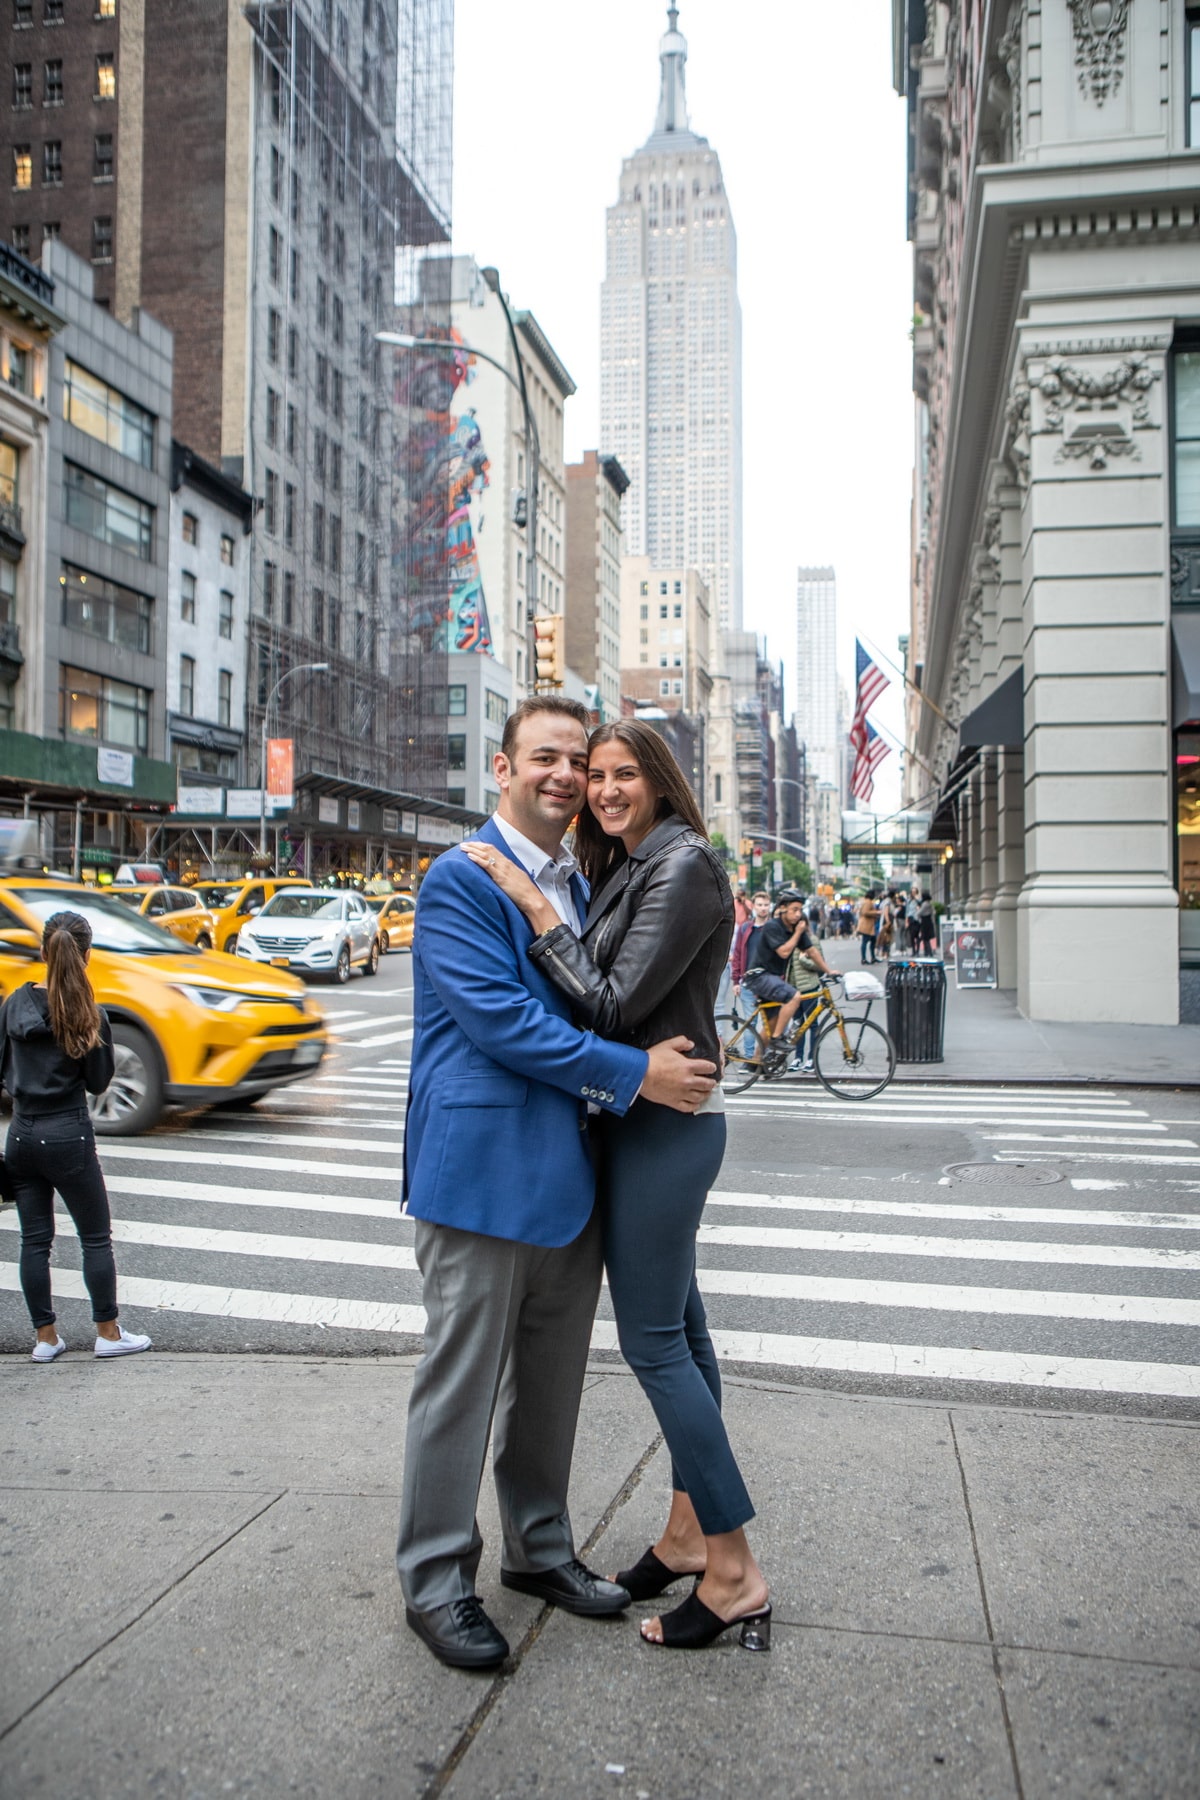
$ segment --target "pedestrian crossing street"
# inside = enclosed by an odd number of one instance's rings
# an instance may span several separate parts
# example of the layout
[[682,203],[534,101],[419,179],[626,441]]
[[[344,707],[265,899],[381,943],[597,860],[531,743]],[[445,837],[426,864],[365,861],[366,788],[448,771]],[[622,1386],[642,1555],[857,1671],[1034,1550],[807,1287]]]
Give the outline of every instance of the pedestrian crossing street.
[[[731,1157],[701,1226],[697,1267],[719,1356],[733,1366],[1143,1396],[1200,1397],[1200,1134],[1116,1091],[896,1085],[870,1104],[839,1102],[809,1080],[762,1085],[729,1103]],[[414,1349],[424,1326],[410,1223],[396,1206],[412,1023],[376,1010],[335,1015],[339,1048],[311,1082],[275,1093],[248,1114],[213,1113],[139,1140],[100,1140],[112,1203],[122,1302],[165,1348],[172,1344],[172,1319],[228,1319],[321,1330],[370,1334]],[[866,1133],[869,1125],[954,1125],[971,1130],[982,1160],[1014,1165],[1012,1187],[991,1167],[984,1186],[956,1174],[865,1182],[819,1168],[803,1150],[804,1121]],[[788,1119],[797,1125],[796,1179],[773,1177],[760,1192],[729,1181],[730,1165],[746,1174],[746,1122]],[[17,1220],[9,1207],[0,1216],[0,1289],[17,1294]],[[56,1257],[55,1290],[63,1299],[84,1295],[69,1226]],[[592,1338],[596,1351],[616,1350],[616,1333],[605,1293]],[[1028,1186],[1040,1163],[1056,1182]]]

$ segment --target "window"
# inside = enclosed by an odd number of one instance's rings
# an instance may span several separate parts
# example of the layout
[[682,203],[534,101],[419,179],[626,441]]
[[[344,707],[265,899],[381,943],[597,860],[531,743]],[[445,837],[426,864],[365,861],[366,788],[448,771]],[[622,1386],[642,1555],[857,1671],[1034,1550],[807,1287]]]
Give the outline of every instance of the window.
[[485,717],[487,722],[502,728],[507,717],[508,707],[504,696],[492,690],[485,688]]
[[114,164],[113,137],[111,133],[104,133],[95,135],[94,145],[93,180],[97,182],[111,182],[113,178]]
[[63,64],[61,59],[47,60],[44,67],[43,104],[48,107],[62,105],[64,100],[63,77]]
[[334,271],[338,277],[344,276],[346,255],[345,234],[343,227],[337,224],[334,229],[334,249],[333,253]]
[[183,623],[195,624],[196,578],[193,572],[181,572],[180,616]]
[[327,329],[328,317],[328,287],[323,279],[318,278],[317,285],[317,324],[319,329],[323,331]]
[[96,87],[95,98],[99,101],[110,101],[116,98],[115,59],[113,53],[103,53],[96,57]]
[[43,245],[48,242],[61,240],[61,221],[43,221],[42,232]]
[[1200,345],[1175,350],[1172,359],[1174,465],[1174,525],[1181,529],[1200,529]]
[[289,402],[286,411],[286,434],[285,445],[287,456],[294,458],[296,454],[297,424],[297,416],[295,406]]
[[184,654],[180,657],[179,678],[179,712],[185,716],[192,717],[194,706],[195,659]]
[[[673,609],[673,617],[677,620],[681,619],[683,611],[681,604],[676,604]],[[678,584],[676,584],[676,591],[678,591]]]
[[276,287],[280,286],[282,263],[282,240],[276,227],[270,226],[268,236],[268,254],[269,276],[272,283]]
[[666,619],[669,615],[669,608],[662,604],[659,609],[659,618]]
[[315,476],[320,483],[324,484],[326,477],[326,433],[317,427],[314,431],[313,446],[313,463]]
[[263,615],[269,618],[273,616],[275,607],[277,576],[277,566],[269,560],[263,563],[262,607]]
[[270,153],[270,164],[269,185],[270,197],[273,203],[279,204],[282,178],[283,160],[277,147],[272,146]]
[[277,446],[278,434],[279,395],[273,390],[268,388],[266,398],[266,408],[265,431],[267,444],[273,448]]
[[232,536],[222,533],[220,540],[220,560],[223,565],[234,567],[235,557],[235,542]]
[[113,256],[113,228],[111,216],[101,216],[93,219],[93,230],[92,259],[93,263],[111,263]]
[[[680,580],[675,580],[673,584],[673,591],[676,596],[682,593],[682,585]],[[678,608],[675,616],[679,616]]]
[[48,141],[43,144],[43,186],[62,186],[62,147],[60,141]]
[[102,741],[144,753],[147,749],[150,694],[148,690],[64,664],[61,671],[62,727],[65,735]]
[[269,469],[265,472],[265,493],[264,516],[265,528],[268,534],[274,536],[277,529],[278,495],[278,478],[275,472]]
[[218,726],[231,727],[233,675],[231,671],[223,669],[218,672],[218,699],[217,720]]
[[292,628],[294,623],[295,605],[295,575],[290,571],[285,571],[283,577],[283,623],[286,628]]
[[340,630],[340,603],[330,595],[328,602],[328,644],[330,649],[335,651],[339,650]]
[[344,341],[344,306],[341,296],[335,295],[333,299],[332,316],[332,339],[336,348],[342,346]]
[[44,0],[43,17],[44,24],[53,24],[63,22],[64,6],[64,0]]
[[23,255],[28,255],[30,248],[30,226],[26,223],[12,224],[10,231],[10,239],[14,249]]
[[648,605],[640,605],[639,612],[640,619],[644,621],[648,619],[649,613]]
[[329,440],[329,485],[332,492],[336,494],[341,493],[342,477],[342,448],[338,440]]
[[466,734],[450,734],[447,739],[447,766],[450,771],[465,771],[466,765]]
[[1186,18],[1187,48],[1186,68],[1187,98],[1186,141],[1190,147],[1200,147],[1200,8],[1189,8]]
[[32,160],[31,147],[27,144],[13,146],[13,187],[19,190],[29,190],[32,185]]
[[671,683],[669,679],[661,679],[659,686],[659,691],[661,696],[665,696],[669,695]]
[[33,0],[14,0],[14,28],[22,28],[31,27],[33,22],[32,14],[33,6]]
[[14,63],[13,68],[13,108],[19,110],[29,110],[32,106],[32,63]]
[[[15,446],[0,439],[0,505],[14,509],[19,503],[19,452]],[[7,577],[13,566],[5,561],[0,561],[0,577]]]
[[147,562],[151,559],[154,508],[75,464],[64,462],[65,524]]
[[322,645],[324,637],[324,624],[325,620],[324,595],[320,589],[314,589],[312,598],[311,619],[311,635],[315,644]]
[[296,489],[291,483],[286,483],[284,493],[284,511],[283,532],[285,544],[290,547],[294,545],[295,523]]
[[181,533],[182,541],[186,544],[196,546],[198,539],[198,521],[195,515],[185,511],[182,516]]
[[649,590],[649,582],[644,580],[640,582],[639,591],[642,596],[648,595]]
[[280,314],[275,308],[268,308],[267,352],[268,360],[272,366],[279,366],[280,336],[282,323]]
[[298,302],[300,297],[300,260],[298,250],[292,248],[289,259],[289,291],[290,299],[294,302]]
[[341,564],[341,519],[336,515],[331,514],[329,519],[328,550],[329,570],[334,573],[340,572]]
[[467,691],[465,684],[451,684],[447,690],[447,713],[451,716],[465,716],[467,709],[466,701]]
[[323,565],[325,549],[325,507],[319,502],[313,506],[313,534],[312,547],[314,560],[319,566]]
[[[668,584],[665,580],[660,582],[659,590],[661,595],[666,595],[668,592]],[[663,616],[666,616],[664,611]]]
[[218,631],[221,638],[232,640],[234,619],[234,597],[231,591],[221,589],[218,599]]
[[150,598],[64,562],[60,569],[60,586],[62,593],[62,623],[65,628],[86,633],[123,649],[150,654],[153,603]]
[[299,340],[296,326],[289,326],[287,336],[287,370],[289,378],[294,380],[298,377],[299,369]]
[[341,371],[334,367],[331,371],[331,380],[330,403],[332,414],[336,420],[341,421],[343,409],[343,379]]
[[96,9],[95,16],[100,19],[116,17],[116,0],[96,0]]

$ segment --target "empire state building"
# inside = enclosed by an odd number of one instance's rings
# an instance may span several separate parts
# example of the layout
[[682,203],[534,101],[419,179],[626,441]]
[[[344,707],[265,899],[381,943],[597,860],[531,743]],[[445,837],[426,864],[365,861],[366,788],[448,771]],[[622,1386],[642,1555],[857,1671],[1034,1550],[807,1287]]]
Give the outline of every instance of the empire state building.
[[741,323],[736,281],[736,236],[717,154],[689,125],[685,92],[686,40],[678,29],[678,9],[672,4],[660,46],[661,88],[655,128],[643,147],[623,163],[618,201],[607,211],[607,258],[601,310],[601,442],[632,478],[623,506],[627,550],[650,557],[653,567],[696,567],[709,584],[721,629],[742,629]]

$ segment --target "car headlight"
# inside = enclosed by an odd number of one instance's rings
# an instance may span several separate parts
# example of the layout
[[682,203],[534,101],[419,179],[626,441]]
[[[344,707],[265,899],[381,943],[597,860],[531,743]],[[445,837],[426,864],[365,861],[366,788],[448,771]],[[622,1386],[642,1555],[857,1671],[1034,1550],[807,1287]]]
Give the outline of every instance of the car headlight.
[[260,1000],[261,996],[234,991],[202,987],[190,984],[175,984],[175,990],[193,1004],[204,1009],[231,1013],[244,1003],[250,1003]]

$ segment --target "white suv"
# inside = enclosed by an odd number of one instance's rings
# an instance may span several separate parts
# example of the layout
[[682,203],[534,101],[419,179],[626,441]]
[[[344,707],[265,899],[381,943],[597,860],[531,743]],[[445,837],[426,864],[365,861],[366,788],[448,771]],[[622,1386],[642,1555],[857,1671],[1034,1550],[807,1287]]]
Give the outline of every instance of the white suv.
[[237,956],[306,974],[326,973],[341,984],[349,980],[353,966],[361,966],[365,975],[377,974],[380,957],[378,920],[358,893],[292,887],[279,891],[238,931]]

